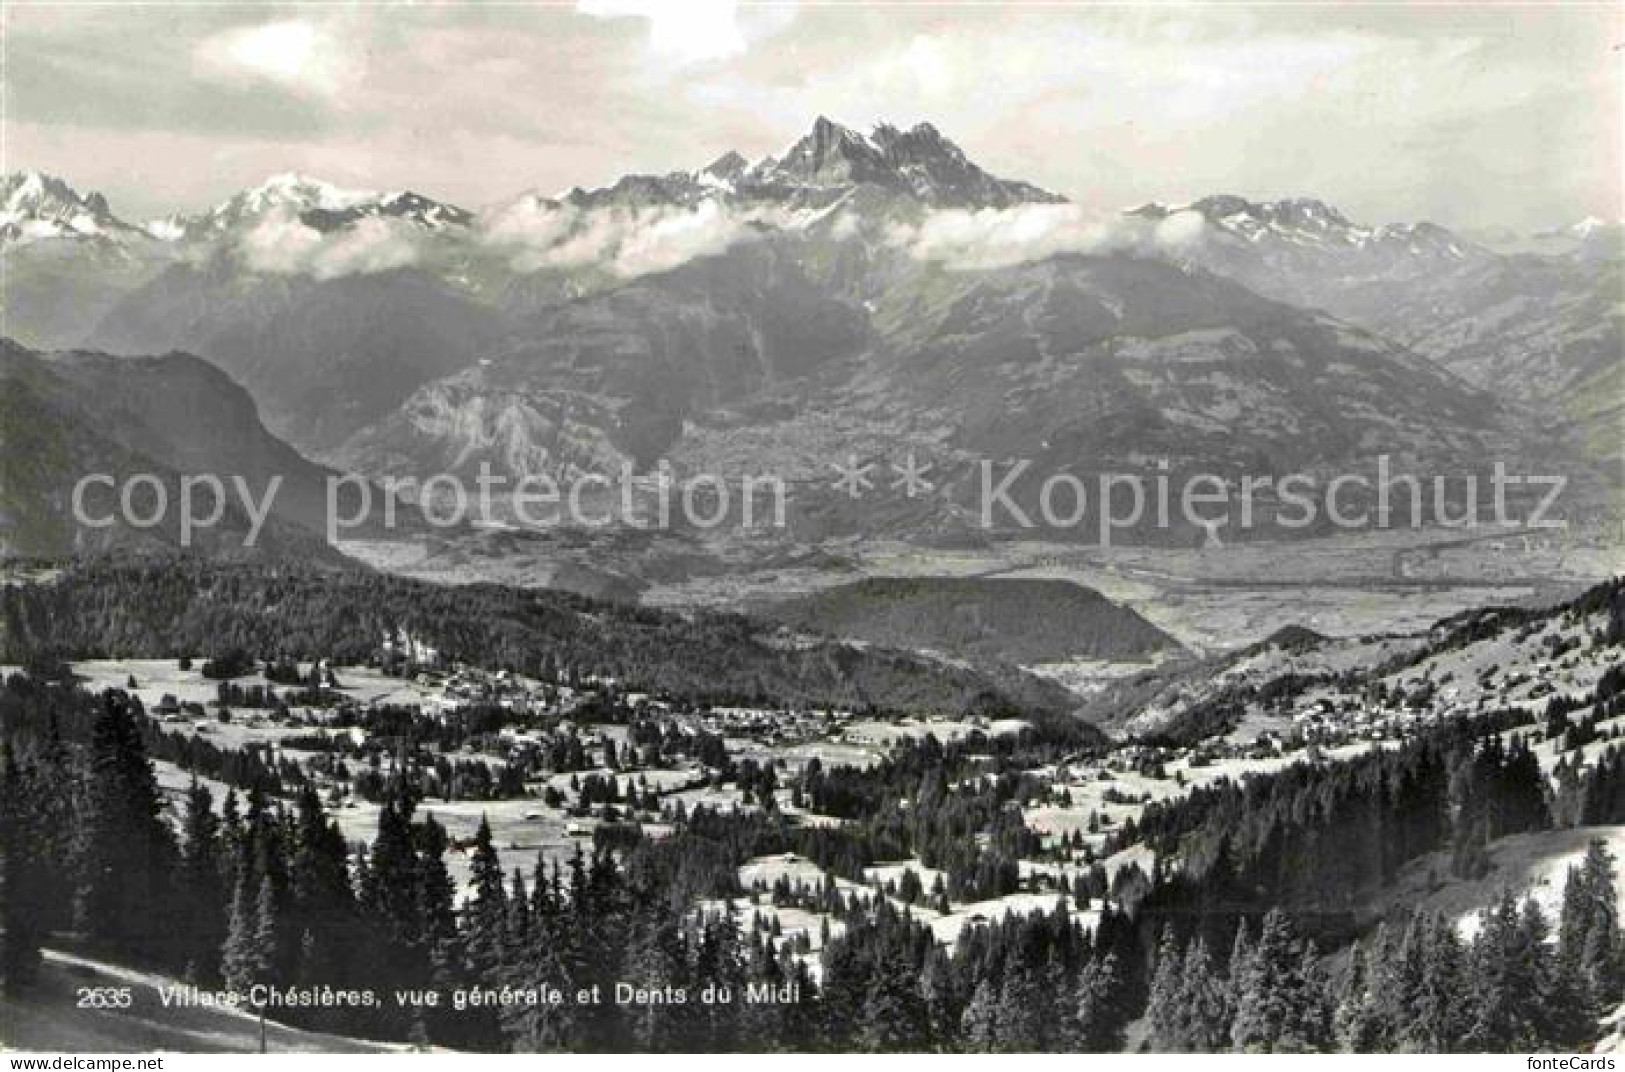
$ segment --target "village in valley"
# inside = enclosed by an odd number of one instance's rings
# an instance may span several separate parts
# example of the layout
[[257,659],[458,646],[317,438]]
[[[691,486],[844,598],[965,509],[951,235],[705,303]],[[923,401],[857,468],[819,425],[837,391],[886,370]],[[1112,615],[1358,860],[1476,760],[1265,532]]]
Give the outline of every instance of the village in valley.
[[[1625,730],[1617,649],[1600,643],[1608,612],[1467,615],[1420,634],[1335,639],[1293,630],[1214,661],[1202,673],[1145,671],[1150,680],[1114,741],[1040,767],[1011,769],[1005,748],[1033,728],[1021,719],[885,716],[842,709],[688,705],[564,666],[536,677],[455,661],[402,629],[381,637],[370,664],[265,663],[240,652],[214,657],[75,661],[73,675],[90,690],[124,689],[137,698],[170,747],[155,749],[158,778],[175,814],[194,779],[200,750],[249,756],[271,785],[317,787],[347,840],[360,845],[374,836],[387,785],[404,776],[449,836],[448,866],[461,898],[469,895],[469,856],[482,823],[508,871],[616,845],[625,837],[661,838],[700,809],[775,812],[795,826],[837,828],[847,819],[819,811],[806,789],[810,773],[875,768],[907,748],[953,746],[979,771],[948,792],[998,791],[1020,837],[1017,870],[996,897],[951,898],[944,870],[918,858],[881,861],[843,877],[794,852],[749,860],[738,870],[743,897],[709,904],[705,910],[731,913],[744,933],[768,933],[817,971],[817,953],[842,927],[841,914],[885,898],[951,947],[965,930],[1015,915],[1064,910],[1087,922],[1124,893],[1142,890],[1157,857],[1135,834],[1147,807],[1184,798],[1196,788],[1307,764],[1336,763],[1399,744],[1452,719],[1522,711],[1504,738],[1524,738],[1549,774],[1565,762],[1591,762]],[[233,789],[218,780],[210,785],[218,806]],[[1536,852],[1524,869],[1558,866]]]

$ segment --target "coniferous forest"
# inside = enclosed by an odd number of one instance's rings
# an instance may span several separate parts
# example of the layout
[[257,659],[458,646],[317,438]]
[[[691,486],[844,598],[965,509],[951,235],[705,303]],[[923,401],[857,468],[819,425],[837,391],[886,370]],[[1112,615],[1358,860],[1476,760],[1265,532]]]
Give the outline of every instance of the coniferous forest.
[[[61,634],[42,638],[0,688],[0,980],[10,997],[26,996],[42,972],[42,949],[62,947],[252,999],[281,1023],[346,1036],[479,1051],[691,1050],[1424,1052],[1580,1049],[1597,1040],[1600,1018],[1625,1000],[1625,950],[1615,893],[1618,862],[1598,839],[1564,878],[1556,909],[1507,888],[1466,922],[1397,904],[1374,920],[1367,906],[1422,859],[1465,882],[1488,874],[1488,853],[1501,839],[1625,822],[1625,752],[1551,706],[1544,721],[1521,707],[1482,711],[1334,761],[1310,753],[1271,772],[1218,780],[1146,806],[1063,881],[1053,909],[977,918],[948,943],[934,933],[924,910],[1017,895],[1035,882],[1024,865],[1053,851],[1021,818],[1023,808],[1057,800],[1042,772],[1101,748],[1039,722],[1014,735],[904,741],[868,768],[811,762],[790,770],[732,757],[718,738],[680,742],[646,721],[629,729],[647,757],[687,748],[758,808],[726,808],[626,798],[568,748],[541,762],[567,772],[583,805],[662,813],[662,837],[633,820],[600,823],[591,839],[514,867],[485,821],[468,844],[456,842],[434,814],[449,785],[422,764],[377,764],[365,780],[378,822],[365,840],[342,835],[331,794],[300,764],[201,743],[166,729],[129,689],[87,690],[59,660],[78,655]],[[342,687],[343,671],[301,672],[294,649],[265,656],[266,680],[313,696]],[[827,876],[817,885],[746,886],[741,867],[759,859],[808,860]],[[229,683],[252,667],[221,648],[208,663],[223,704],[265,704],[270,694]],[[748,909],[758,899],[824,916],[817,944]],[[864,886],[867,869],[900,858],[918,859],[937,881]],[[6,599],[12,620],[42,617],[49,592]],[[155,761],[191,774],[179,797],[160,788]],[[1570,749],[1549,778],[1532,750],[1542,740]],[[1619,673],[1597,682],[1599,706],[1619,691]],[[1581,605],[1618,608],[1615,585]],[[467,854],[467,883],[453,880],[452,853]],[[1574,749],[1603,745],[1589,764]]]
[[[1467,941],[1444,919],[1417,915],[1353,936],[1326,893],[1348,890],[1351,854],[1397,843],[1414,853],[1446,846],[1466,857],[1484,821],[1468,814],[1446,824],[1448,789],[1488,802],[1507,824],[1549,824],[1517,773],[1523,762],[1456,732],[1322,783],[1294,770],[1246,792],[1217,793],[1149,817],[1139,835],[1156,844],[1185,824],[1189,870],[1118,877],[1129,911],[1108,910],[1092,928],[1062,911],[979,927],[949,955],[887,898],[863,905],[822,890],[845,928],[823,951],[821,984],[770,936],[698,907],[741,895],[735,869],[752,855],[799,850],[839,871],[892,851],[885,838],[944,844],[928,822],[887,833],[885,795],[921,780],[906,762],[871,779],[880,803],[840,838],[771,820],[695,810],[674,837],[580,851],[571,859],[504,875],[484,827],[472,852],[473,891],[459,908],[446,867],[447,835],[406,786],[392,786],[372,843],[347,846],[309,786],[285,801],[252,789],[217,801],[195,782],[176,830],[164,818],[134,701],[62,690],[16,675],[5,686],[3,956],[7,991],[27,989],[44,942],[71,934],[107,956],[162,969],[198,985],[247,992],[258,983],[288,993],[278,1019],[334,1032],[482,1050],[668,1049],[1110,1050],[1122,1047],[1127,1026],[1143,1016],[1147,1046],[1165,1050],[1288,1052],[1332,1049],[1433,1051],[1574,1048],[1591,1037],[1599,1010],[1620,1000],[1625,972],[1610,856],[1596,843],[1565,886],[1560,919],[1503,896]],[[550,1004],[517,997],[620,984],[655,992],[795,986],[796,1001],[707,1007]],[[395,994],[440,992],[442,1005],[398,1004]],[[935,754],[922,777],[941,780],[953,757]],[[1281,817],[1307,810],[1317,817],[1291,827]],[[1408,832],[1384,834],[1383,809]],[[1352,827],[1355,808],[1372,821]]]

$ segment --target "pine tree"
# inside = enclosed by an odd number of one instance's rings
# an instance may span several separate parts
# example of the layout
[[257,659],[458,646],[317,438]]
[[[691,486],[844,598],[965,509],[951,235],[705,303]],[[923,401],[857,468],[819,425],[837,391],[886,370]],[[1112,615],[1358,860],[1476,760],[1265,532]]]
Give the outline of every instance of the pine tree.
[[998,993],[989,979],[984,978],[977,985],[962,1014],[959,1033],[967,1053],[992,1053],[997,1051],[1000,1037],[998,1020],[999,1000]]
[[183,966],[186,929],[173,917],[176,903],[169,882],[175,849],[172,833],[162,817],[161,798],[135,713],[124,694],[108,692],[92,729],[86,803],[77,858],[82,876],[78,912],[82,928],[117,951],[157,956],[176,967]]
[[1192,1041],[1186,1037],[1185,1024],[1184,961],[1175,942],[1171,928],[1164,927],[1157,949],[1154,971],[1150,985],[1146,1014],[1152,1047],[1159,1052],[1186,1052],[1195,1048]]
[[926,1005],[929,1033],[939,1048],[956,1049],[964,998],[960,989],[960,979],[944,949],[933,943],[926,955],[926,961],[921,973],[921,991]]
[[1415,999],[1412,1021],[1407,1034],[1412,1049],[1428,1053],[1457,1053],[1465,1046],[1471,1026],[1470,1011],[1470,988],[1467,970],[1466,953],[1453,923],[1441,914],[1427,918],[1424,962],[1421,981]]
[[1559,958],[1568,970],[1579,973],[1597,1012],[1612,1009],[1625,997],[1625,952],[1622,948],[1614,874],[1614,859],[1601,839],[1591,839],[1580,866],[1571,869],[1565,884],[1559,926]]
[[[634,924],[627,962],[628,982],[654,990],[670,987],[684,987],[687,983],[687,954],[682,932],[676,921],[655,910],[640,912]],[[682,1031],[678,1021],[686,1014],[681,1008],[649,1003],[629,1010],[630,1036],[637,1048],[646,1052],[670,1051],[679,1048]]]
[[489,822],[483,815],[475,837],[475,847],[470,859],[472,895],[464,910],[464,932],[470,963],[481,981],[496,981],[503,964],[507,945],[508,902],[500,860],[494,847]]
[[1372,1015],[1367,948],[1363,945],[1357,944],[1351,949],[1334,1013],[1334,1027],[1339,1044],[1347,1051],[1357,1053],[1374,1053],[1377,1039]]
[[[415,888],[419,896],[414,921],[416,960],[424,983],[440,991],[448,991],[466,982],[469,974],[461,938],[456,926],[455,890],[444,860],[447,838],[443,827],[429,814],[416,830],[419,845]],[[428,1014],[425,1025],[433,1037],[467,1043],[457,1032],[457,1015],[443,1005],[439,1011]]]
[[926,1006],[917,984],[917,970],[901,948],[893,946],[873,971],[865,997],[858,1043],[866,1052],[917,1052],[923,1048],[928,1037],[928,1018]]
[[44,922],[40,893],[40,863],[36,861],[40,832],[31,808],[31,786],[8,749],[0,745],[0,993],[20,993],[36,980]]
[[1253,949],[1247,920],[1244,916],[1237,925],[1227,963],[1226,974],[1234,994],[1239,982],[1248,969],[1253,955]]
[[1101,957],[1089,959],[1081,970],[1075,990],[1073,1022],[1074,1028],[1073,1047],[1080,1052],[1117,1052],[1122,1048],[1126,1017],[1123,1005],[1123,980],[1115,955],[1108,953]]
[[507,943],[503,953],[503,975],[509,974],[517,963],[530,938],[531,931],[530,904],[522,872],[516,867],[511,875],[511,887],[508,899],[509,917],[504,931]]
[[1532,902],[1524,912],[1509,889],[1482,913],[1472,949],[1473,1021],[1465,1044],[1475,1052],[1515,1052],[1542,1049],[1552,1028],[1547,993],[1553,975],[1546,962],[1551,955],[1544,945],[1545,926]]
[[336,825],[325,814],[315,790],[307,785],[299,795],[294,833],[294,853],[291,868],[291,904],[286,928],[290,934],[301,934],[301,946],[296,965],[299,980],[308,985],[339,985],[349,978],[352,943],[346,939],[357,930],[354,894],[350,878],[348,849]]
[[1234,983],[1237,994],[1237,1009],[1230,1040],[1237,1051],[1254,1053],[1315,1052],[1326,1049],[1331,1040],[1329,1006],[1315,966],[1315,954],[1298,940],[1286,915],[1276,908],[1265,916],[1257,944],[1245,958]]
[[1184,1012],[1181,1018],[1184,1038],[1190,1050],[1197,1052],[1221,1052],[1228,1047],[1233,1016],[1232,1000],[1228,990],[1216,975],[1205,939],[1199,936],[1187,948],[1182,968],[1181,991]]
[[1031,1053],[1041,1050],[1050,1019],[1047,1013],[1045,995],[1034,969],[1024,963],[1007,962],[1003,980],[999,993],[996,1015],[995,1052],[1010,1053]]
[[208,983],[219,979],[219,957],[226,930],[225,910],[227,901],[221,852],[219,819],[214,815],[212,793],[194,777],[188,788],[182,831],[180,888],[188,904],[189,951],[186,966],[189,978],[198,983]]
[[1382,957],[1372,965],[1371,996],[1371,1014],[1383,1048],[1410,1053],[1419,1048],[1414,1037],[1414,1019],[1424,979],[1426,952],[1426,918],[1419,913],[1411,913],[1396,940],[1384,944]]
[[276,927],[274,892],[269,877],[262,877],[257,885],[257,896],[250,893],[253,886],[251,877],[245,874],[239,879],[221,959],[223,976],[227,988],[245,998],[255,985],[270,984],[276,949]]

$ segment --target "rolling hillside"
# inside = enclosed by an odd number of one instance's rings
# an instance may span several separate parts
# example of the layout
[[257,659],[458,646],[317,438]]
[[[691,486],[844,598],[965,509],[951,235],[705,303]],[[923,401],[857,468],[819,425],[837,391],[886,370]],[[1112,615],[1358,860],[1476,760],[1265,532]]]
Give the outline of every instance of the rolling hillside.
[[976,662],[999,661],[1025,665],[1063,659],[1137,661],[1178,650],[1177,642],[1132,610],[1117,605],[1090,589],[1064,581],[966,578],[872,578],[761,607],[763,616],[804,631],[866,641],[886,646],[925,649]]

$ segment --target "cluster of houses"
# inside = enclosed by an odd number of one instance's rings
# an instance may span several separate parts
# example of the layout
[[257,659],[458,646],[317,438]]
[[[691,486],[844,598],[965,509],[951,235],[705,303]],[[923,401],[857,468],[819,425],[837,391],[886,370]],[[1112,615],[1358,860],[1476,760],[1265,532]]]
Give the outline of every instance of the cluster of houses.
[[766,745],[787,746],[827,739],[840,732],[853,717],[849,711],[788,710],[768,708],[717,706],[678,716],[678,722],[690,731],[701,731],[721,737],[747,739]]

